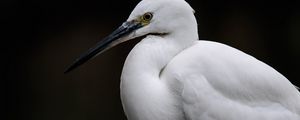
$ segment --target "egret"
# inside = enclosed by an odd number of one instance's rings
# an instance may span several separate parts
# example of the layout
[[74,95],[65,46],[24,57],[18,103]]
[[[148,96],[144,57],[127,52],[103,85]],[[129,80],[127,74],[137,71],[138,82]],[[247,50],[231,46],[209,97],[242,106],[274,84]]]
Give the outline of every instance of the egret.
[[129,120],[300,120],[300,94],[290,81],[270,66],[243,52],[232,47],[220,43],[202,40],[198,40],[198,31],[196,19],[192,8],[185,0],[142,0],[135,8],[127,20],[116,30],[79,57],[65,72],[67,73],[85,62],[106,50],[122,42],[138,37],[145,37],[130,51],[123,68],[120,87],[122,104],[126,115]]

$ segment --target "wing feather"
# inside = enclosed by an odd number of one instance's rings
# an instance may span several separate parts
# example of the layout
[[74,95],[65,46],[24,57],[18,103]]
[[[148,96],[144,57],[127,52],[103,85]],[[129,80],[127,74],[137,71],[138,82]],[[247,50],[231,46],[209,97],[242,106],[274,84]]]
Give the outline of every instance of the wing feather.
[[192,120],[263,120],[300,120],[300,95],[298,91],[288,79],[271,67],[249,55],[246,54],[236,49],[220,43],[205,41],[200,41],[176,56],[166,67],[164,73],[168,76],[173,78],[176,82],[168,82],[171,83],[177,83],[175,90],[182,97],[183,103],[182,103],[186,117]]

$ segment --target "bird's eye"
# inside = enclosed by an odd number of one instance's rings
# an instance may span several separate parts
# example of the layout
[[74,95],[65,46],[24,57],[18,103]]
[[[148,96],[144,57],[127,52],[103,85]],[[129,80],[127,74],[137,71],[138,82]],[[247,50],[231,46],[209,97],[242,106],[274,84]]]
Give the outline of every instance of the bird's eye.
[[152,13],[148,12],[149,13],[145,13],[142,17],[143,21],[144,21],[148,22],[152,19],[153,15]]

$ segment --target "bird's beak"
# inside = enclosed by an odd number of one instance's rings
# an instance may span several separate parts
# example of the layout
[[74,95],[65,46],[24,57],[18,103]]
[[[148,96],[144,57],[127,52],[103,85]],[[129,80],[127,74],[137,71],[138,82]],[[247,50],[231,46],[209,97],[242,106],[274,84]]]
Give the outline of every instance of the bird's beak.
[[64,73],[67,73],[71,71],[84,63],[98,54],[119,43],[124,40],[121,38],[123,38],[127,36],[131,33],[140,28],[143,26],[140,22],[136,21],[128,21],[130,22],[125,22],[117,29],[108,36],[106,37],[96,44],[96,46],[90,49],[86,52],[82,54],[66,69]]

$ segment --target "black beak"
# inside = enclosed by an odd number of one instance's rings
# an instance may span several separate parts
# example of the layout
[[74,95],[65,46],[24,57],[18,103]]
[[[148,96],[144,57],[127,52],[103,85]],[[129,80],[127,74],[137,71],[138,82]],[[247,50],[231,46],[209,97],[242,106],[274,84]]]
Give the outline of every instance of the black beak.
[[96,44],[96,46],[90,49],[86,52],[82,54],[66,69],[64,73],[67,73],[73,70],[84,63],[105,50],[106,50],[107,47],[114,45],[114,43],[119,43],[117,42],[121,39],[120,38],[124,37],[129,34],[138,29],[142,27],[142,26],[143,25],[136,21],[132,21],[128,22],[124,22],[121,26],[108,36],[106,37]]

